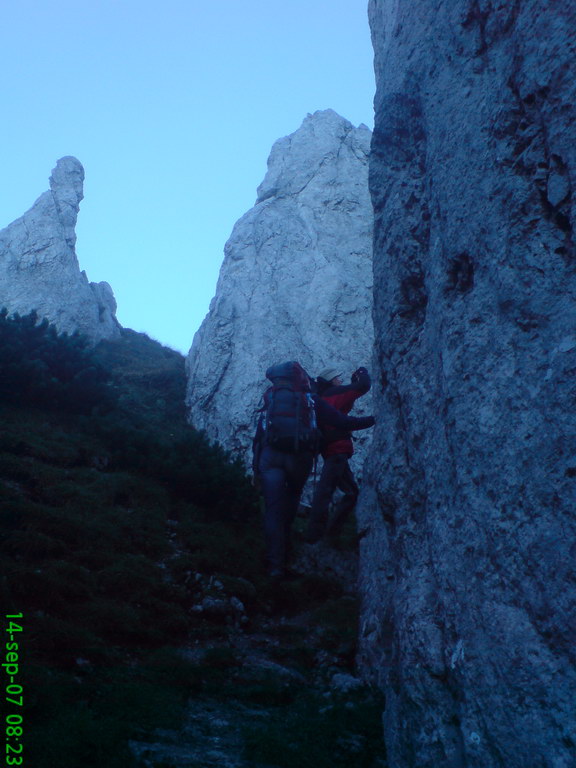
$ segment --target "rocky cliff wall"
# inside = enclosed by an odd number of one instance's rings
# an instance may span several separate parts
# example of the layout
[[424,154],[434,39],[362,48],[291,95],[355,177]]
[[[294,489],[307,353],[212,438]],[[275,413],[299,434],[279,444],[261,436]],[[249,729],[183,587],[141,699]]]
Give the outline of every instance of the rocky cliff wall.
[[[260,398],[267,385],[265,371],[274,362],[284,359],[298,359],[312,376],[330,364],[341,368],[347,377],[361,364],[369,365],[372,352],[371,295],[372,212],[368,189],[368,157],[371,133],[365,126],[356,127],[329,109],[308,116],[295,133],[275,143],[270,155],[266,177],[258,190],[257,204],[237,223],[225,248],[225,257],[209,313],[195,337],[187,362],[189,382],[187,398],[192,424],[248,460]],[[360,413],[371,407],[368,396],[361,400],[354,413]],[[370,438],[364,434],[357,444]]]
[[75,250],[76,237],[75,228],[80,202],[83,198],[84,171],[81,164],[72,156],[59,159],[50,179],[50,189],[40,197],[29,211],[0,232],[0,307],[6,307],[12,313],[26,314],[33,310],[56,325],[60,332],[72,333],[77,330],[86,335],[94,342],[120,336],[120,327],[115,317],[116,303],[111,289],[107,282],[89,283],[85,273],[80,271]]
[[369,182],[375,211],[375,356],[379,372],[376,431],[359,512],[365,535],[361,543],[361,664],[386,692],[385,729],[390,765],[396,768],[568,768],[576,765],[576,656],[576,255],[574,244],[576,165],[576,4],[529,1],[494,4],[483,0],[417,1],[371,0],[369,8],[377,74],[376,117]]

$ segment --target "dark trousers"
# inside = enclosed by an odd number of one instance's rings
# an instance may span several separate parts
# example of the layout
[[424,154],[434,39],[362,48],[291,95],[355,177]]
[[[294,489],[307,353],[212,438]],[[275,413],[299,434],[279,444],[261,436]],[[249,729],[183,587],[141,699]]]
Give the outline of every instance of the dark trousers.
[[[306,538],[311,544],[319,541],[326,532],[338,534],[343,524],[355,506],[359,493],[359,489],[349,465],[347,454],[336,454],[325,459],[321,474],[314,493]],[[334,493],[337,488],[344,493],[337,506],[332,521],[328,521],[329,506]]]
[[271,572],[283,572],[286,566],[291,527],[299,506],[301,495],[313,463],[313,456],[309,453],[295,455],[281,452],[267,446],[262,449],[259,462],[259,473],[265,509],[264,516],[264,526],[268,563]]

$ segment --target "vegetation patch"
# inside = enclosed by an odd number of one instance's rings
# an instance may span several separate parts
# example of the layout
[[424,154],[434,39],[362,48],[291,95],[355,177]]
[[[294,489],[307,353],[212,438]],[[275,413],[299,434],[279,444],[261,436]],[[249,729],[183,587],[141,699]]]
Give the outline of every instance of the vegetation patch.
[[271,765],[281,768],[334,768],[340,766],[344,768],[384,768],[385,764],[382,742],[382,700],[369,689],[364,689],[343,700],[308,691],[271,713],[265,724],[259,724],[245,729],[246,757],[256,763]]
[[180,722],[187,696],[203,682],[197,669],[170,648],[185,645],[206,620],[190,611],[195,599],[189,574],[199,566],[237,579],[254,574],[252,547],[258,525],[254,493],[239,463],[186,424],[183,415],[183,356],[131,332],[94,350],[81,337],[61,335],[34,315],[10,318],[5,311],[0,313],[0,415],[4,428],[0,436],[0,551],[3,561],[0,595],[6,613],[23,613],[28,732],[35,735],[26,743],[30,763],[39,766],[129,766],[134,762],[126,744],[132,735],[170,720],[172,728]]
[[[182,356],[139,334],[124,331],[120,340],[90,348],[82,337],[61,335],[33,315],[9,318],[0,311],[0,555],[0,598],[5,614],[23,613],[21,676],[25,699],[25,759],[37,768],[129,768],[143,765],[129,743],[152,743],[165,730],[185,736],[190,730],[190,709],[234,712],[229,723],[237,738],[231,748],[252,762],[281,767],[356,765],[377,767],[382,751],[377,723],[382,704],[367,695],[352,702],[319,694],[319,688],[334,670],[351,667],[355,641],[356,605],[336,581],[307,573],[275,586],[266,581],[259,502],[240,462],[185,423],[183,404],[185,380]],[[153,768],[176,764],[159,757]],[[324,653],[332,671],[320,669]],[[205,765],[200,753],[191,764]]]

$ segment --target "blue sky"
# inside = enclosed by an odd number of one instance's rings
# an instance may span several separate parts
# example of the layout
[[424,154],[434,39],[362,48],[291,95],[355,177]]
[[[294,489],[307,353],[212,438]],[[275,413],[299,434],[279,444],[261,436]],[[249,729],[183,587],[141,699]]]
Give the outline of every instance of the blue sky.
[[161,0],[20,0],[4,4],[0,34],[0,81],[3,111],[3,183],[0,192],[0,229],[23,214],[48,187],[48,177],[58,158],[72,154],[84,164],[86,179],[77,228],[78,260],[91,281],[107,280],[115,292],[120,323],[186,353],[213,297],[225,243],[235,222],[253,205],[273,141],[296,130],[308,113],[330,107],[355,124],[373,125],[374,77],[366,0]]

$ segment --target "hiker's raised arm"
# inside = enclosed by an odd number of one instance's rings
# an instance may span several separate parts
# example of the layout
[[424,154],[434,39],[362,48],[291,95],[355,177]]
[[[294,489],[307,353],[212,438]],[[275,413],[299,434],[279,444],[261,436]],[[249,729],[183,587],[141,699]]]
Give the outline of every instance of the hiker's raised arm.
[[346,416],[341,413],[319,397],[315,396],[314,399],[316,406],[316,411],[319,427],[328,426],[344,430],[359,430],[369,428],[374,425],[375,421],[374,416],[362,417],[356,417]]

